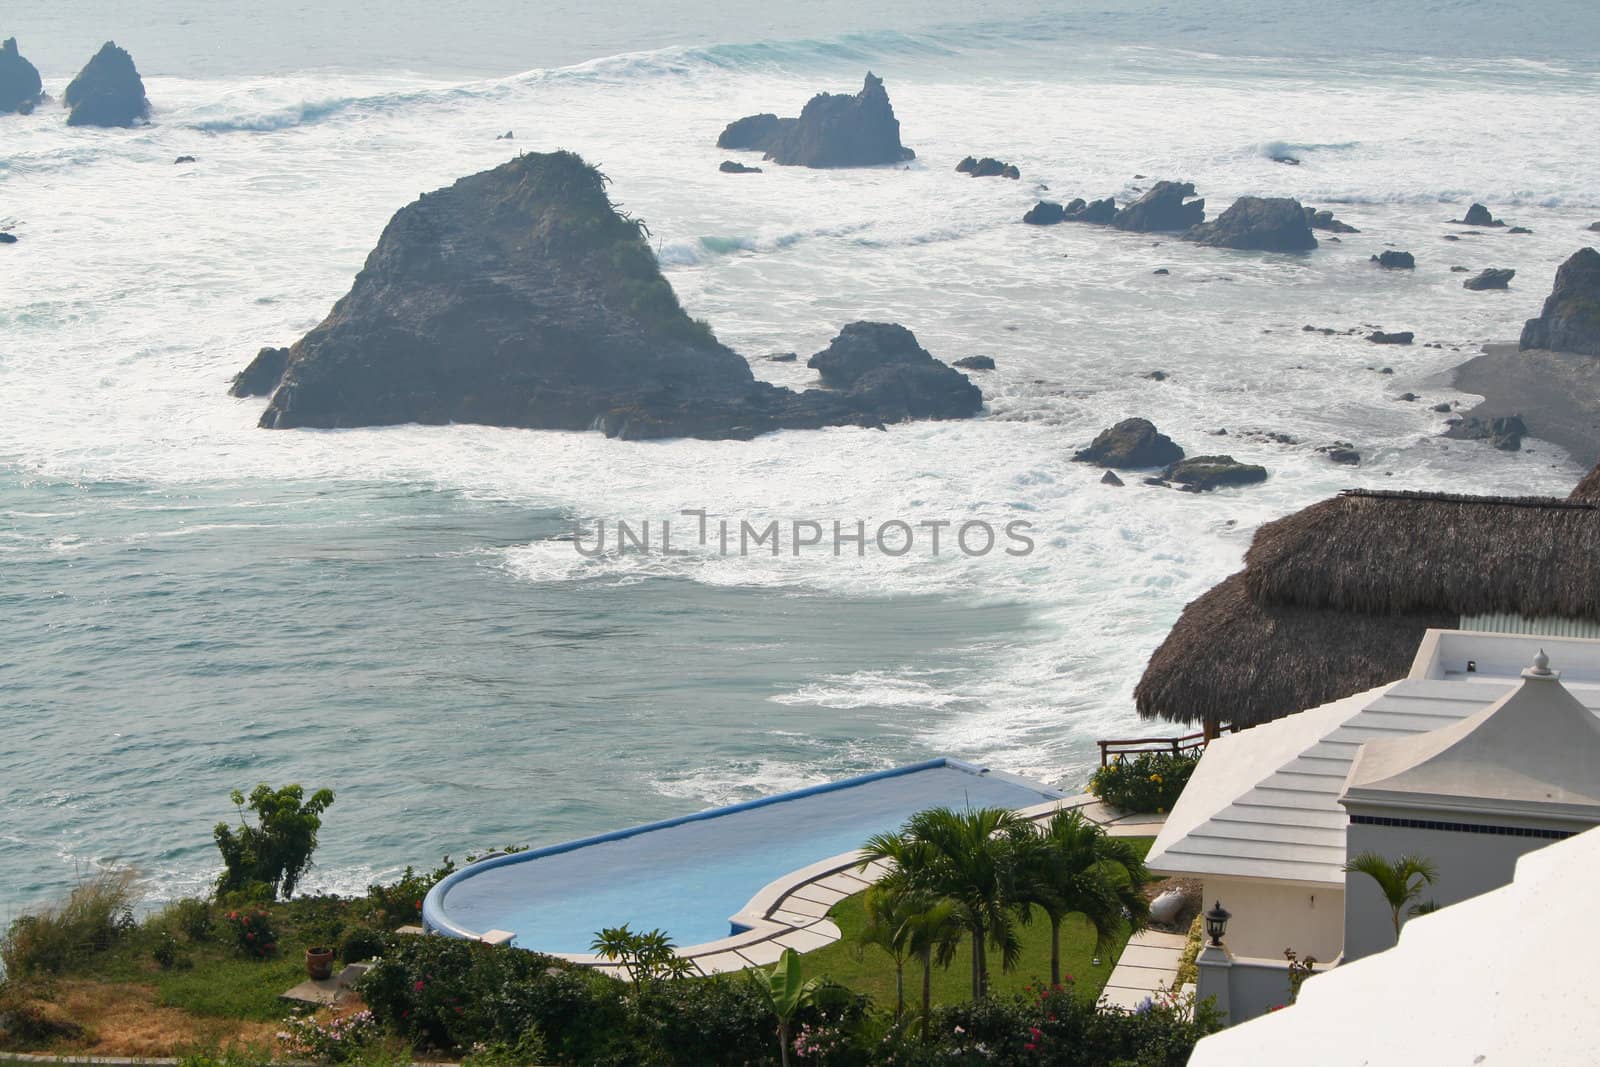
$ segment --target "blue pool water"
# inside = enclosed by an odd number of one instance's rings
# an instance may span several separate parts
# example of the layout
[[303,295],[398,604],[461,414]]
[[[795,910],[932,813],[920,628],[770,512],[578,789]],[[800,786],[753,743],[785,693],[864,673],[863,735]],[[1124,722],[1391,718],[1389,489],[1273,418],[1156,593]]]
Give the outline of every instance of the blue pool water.
[[459,872],[436,887],[425,902],[424,919],[430,928],[461,934],[509,930],[520,947],[550,952],[586,953],[597,930],[626,923],[638,931],[661,928],[683,947],[729,936],[731,918],[765,885],[791,871],[861,846],[872,834],[895,829],[916,812],[933,806],[1018,808],[1064,797],[1049,787],[948,759],[939,759],[485,862]]

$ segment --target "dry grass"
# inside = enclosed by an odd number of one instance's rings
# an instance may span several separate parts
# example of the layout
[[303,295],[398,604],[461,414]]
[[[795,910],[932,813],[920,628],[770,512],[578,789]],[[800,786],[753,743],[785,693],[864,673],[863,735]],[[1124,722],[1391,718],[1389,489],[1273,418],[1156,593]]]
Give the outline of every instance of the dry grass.
[[78,979],[63,979],[54,984],[51,1001],[86,1031],[80,1040],[52,1042],[47,1048],[28,1050],[56,1053],[73,1052],[101,1056],[167,1057],[195,1047],[272,1046],[277,1028],[276,1023],[198,1017],[176,1008],[161,1006],[154,987]]

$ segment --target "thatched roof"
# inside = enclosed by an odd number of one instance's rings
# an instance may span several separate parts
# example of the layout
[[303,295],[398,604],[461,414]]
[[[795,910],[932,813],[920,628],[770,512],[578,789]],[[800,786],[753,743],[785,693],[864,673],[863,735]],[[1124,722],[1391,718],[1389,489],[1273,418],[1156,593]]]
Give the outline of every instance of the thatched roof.
[[1458,626],[1460,616],[1495,612],[1600,620],[1600,504],[1544,498],[1483,497],[1353,490],[1261,527],[1246,557],[1246,567],[1189,605],[1149,664],[1134,693],[1140,715],[1190,723],[1209,720],[1251,725],[1312,707],[1404,676],[1426,628]]
[[1567,499],[1571,501],[1582,501],[1600,503],[1600,465],[1596,465],[1576,486]]

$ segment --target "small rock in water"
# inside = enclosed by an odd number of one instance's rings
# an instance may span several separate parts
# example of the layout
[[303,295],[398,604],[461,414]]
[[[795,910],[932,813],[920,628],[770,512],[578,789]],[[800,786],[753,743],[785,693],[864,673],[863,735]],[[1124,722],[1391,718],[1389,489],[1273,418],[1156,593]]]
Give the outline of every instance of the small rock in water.
[[975,355],[956,360],[952,365],[958,368],[973,370],[995,370],[995,363],[993,358],[985,355]]
[[1153,275],[1162,275],[1160,276],[1170,275],[1170,270],[1166,268],[1158,268],[1152,271]]
[[1453,235],[1445,235],[1441,238],[1447,241],[1460,241],[1460,236],[1451,234]]
[[1160,467],[1180,461],[1184,455],[1183,449],[1166,436],[1160,433],[1150,421],[1142,418],[1129,418],[1100,433],[1087,449],[1079,450],[1073,457],[1075,461],[1092,463],[1107,467],[1131,468]]
[[1387,269],[1414,269],[1415,265],[1414,257],[1409,251],[1383,251],[1380,255],[1370,257],[1370,261],[1376,263],[1381,267]]
[[1464,266],[1452,266],[1450,269],[1452,273],[1465,273],[1469,271],[1469,268]]
[[1281,164],[1297,166],[1301,164],[1301,159],[1285,154],[1268,157],[1274,162]]
[[1264,467],[1239,462],[1229,455],[1209,455],[1189,458],[1170,465],[1162,473],[1163,479],[1180,483],[1180,489],[1191,492],[1203,492],[1226,486],[1252,484],[1266,480],[1267,472]]
[[1406,402],[1414,402],[1419,399],[1418,395],[1411,392],[1406,392],[1395,398],[1399,401]]
[[1107,470],[1099,481],[1103,484],[1117,487],[1121,487],[1125,485],[1124,481],[1117,476],[1113,471]]
[[732,160],[726,160],[719,167],[719,171],[723,173],[736,174],[745,174],[762,173],[762,168],[743,164]]
[[1487,268],[1477,275],[1464,281],[1463,288],[1474,291],[1497,289],[1503,290],[1508,288],[1509,283],[1516,273],[1514,269]]
[[[1375,344],[1408,345],[1413,344],[1414,332],[1407,331],[1388,333],[1381,331],[1376,331],[1368,335],[1367,340]],[[1379,373],[1393,373],[1391,369],[1386,368]]]
[[967,155],[955,168],[958,172],[965,173],[974,178],[997,176],[1012,179],[1020,179],[1020,169],[1013,164],[1007,163],[991,157],[976,158]]
[[174,161],[174,165],[181,164],[192,163],[196,162],[196,157],[189,155],[179,155]]
[[1150,372],[1142,376],[1146,379],[1159,382],[1164,381],[1168,378],[1167,372],[1158,369]]
[[1592,232],[1600,232],[1600,221],[1597,221],[1589,225],[1588,230]]
[[1392,367],[1384,367],[1379,370],[1380,375],[1393,375],[1394,371]]
[[514,131],[508,130],[504,133],[496,136],[496,140],[514,140]]
[[1451,405],[1445,401],[1432,406],[1431,410],[1438,413],[1449,413],[1452,409]]
[[1519,414],[1501,417],[1483,418],[1476,416],[1457,421],[1445,432],[1444,437],[1467,440],[1484,440],[1496,449],[1504,451],[1520,451],[1522,438],[1529,431]]
[[18,242],[18,238],[10,232],[0,231],[0,244],[14,244]]
[[1510,228],[1507,232],[1510,234],[1531,234],[1535,232],[1528,228],[1520,226],[1516,226]]
[[782,363],[796,362],[799,355],[795,352],[784,352],[782,353],[775,353],[768,356],[767,360],[771,362]]
[[1458,220],[1450,220],[1455,224],[1471,226],[1500,227],[1506,226],[1503,221],[1495,219],[1487,208],[1480,203],[1473,203],[1465,214],[1463,218]]
[[1337,441],[1328,445],[1320,446],[1317,451],[1325,455],[1333,463],[1343,465],[1359,465],[1361,461],[1360,454],[1350,442]]

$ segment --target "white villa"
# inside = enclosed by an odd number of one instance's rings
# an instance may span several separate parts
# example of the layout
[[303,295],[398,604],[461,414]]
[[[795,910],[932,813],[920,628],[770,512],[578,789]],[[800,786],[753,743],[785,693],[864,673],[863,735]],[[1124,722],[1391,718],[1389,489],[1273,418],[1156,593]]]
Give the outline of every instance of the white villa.
[[1396,944],[1392,913],[1371,877],[1342,870],[1349,858],[1368,850],[1390,860],[1413,854],[1435,863],[1439,875],[1422,897],[1444,908],[1508,884],[1521,856],[1600,824],[1600,639],[1429,629],[1405,678],[1213,740],[1147,857],[1158,873],[1199,879],[1208,909],[1217,900],[1231,914],[1221,947],[1206,947],[1199,959],[1199,996],[1214,996],[1232,1023],[1251,1019],[1289,1001],[1287,949],[1318,960],[1317,971],[1383,951]]

